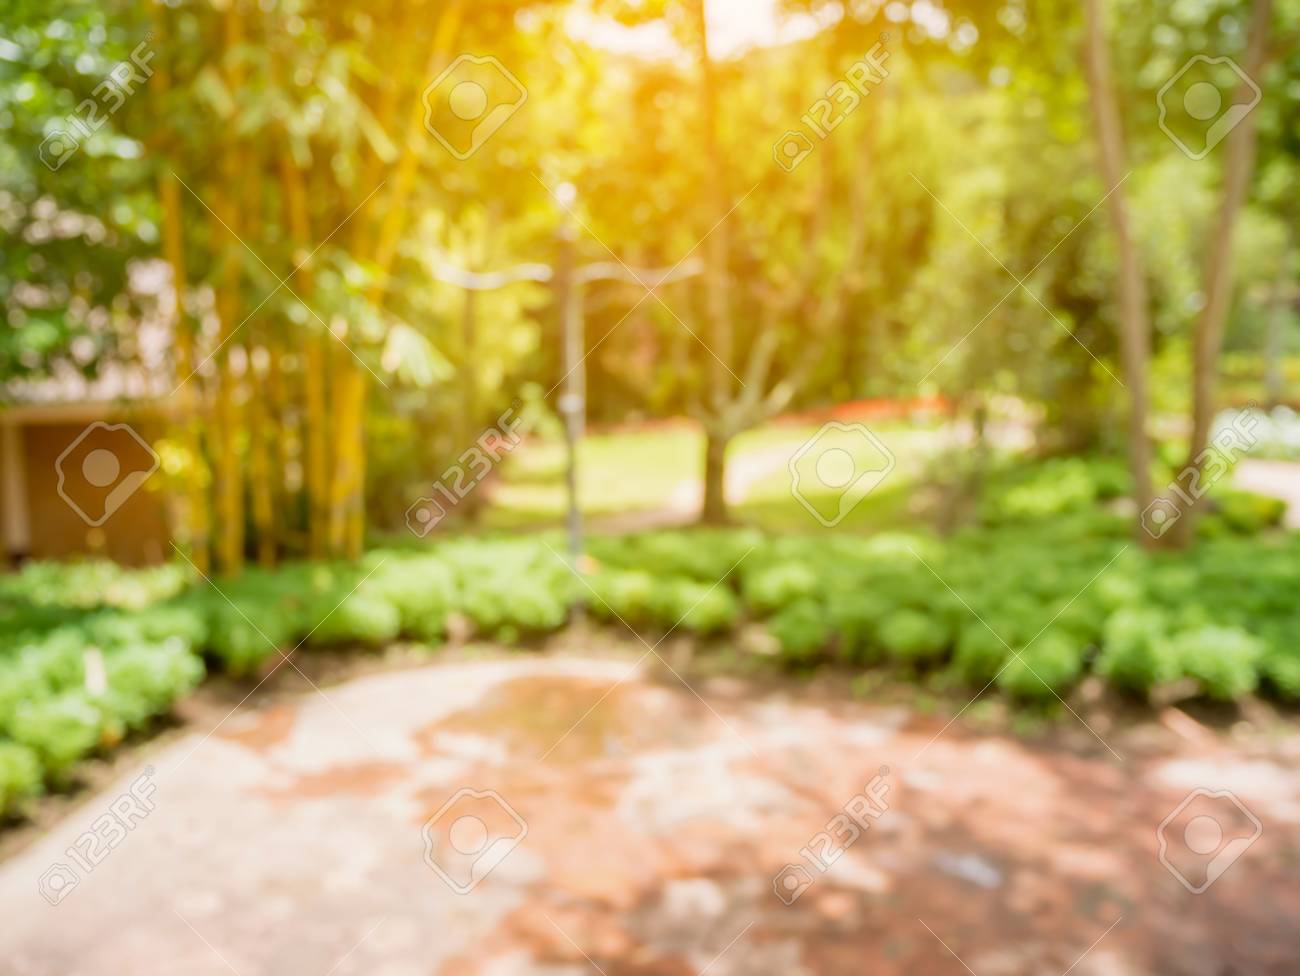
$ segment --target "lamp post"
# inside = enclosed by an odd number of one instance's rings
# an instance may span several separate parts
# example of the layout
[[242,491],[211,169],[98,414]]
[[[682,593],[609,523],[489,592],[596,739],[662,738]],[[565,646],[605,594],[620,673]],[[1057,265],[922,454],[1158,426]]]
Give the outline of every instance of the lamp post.
[[495,290],[521,281],[552,282],[561,321],[563,374],[558,409],[564,421],[567,551],[570,564],[576,572],[583,552],[584,529],[578,490],[578,446],[585,433],[586,410],[585,285],[600,281],[618,281],[637,285],[651,292],[666,284],[700,274],[704,264],[693,257],[667,269],[635,269],[617,260],[575,265],[576,233],[571,210],[578,193],[571,183],[562,183],[554,192],[561,209],[556,233],[556,266],[528,262],[497,272],[472,272],[435,258],[427,262],[430,273],[437,280],[449,283],[471,292]]
[[557,231],[557,271],[555,276],[557,300],[562,326],[563,391],[558,403],[564,422],[566,457],[565,475],[567,504],[566,521],[570,566],[577,572],[583,548],[583,528],[578,489],[578,471],[577,448],[585,429],[585,371],[584,364],[585,328],[582,291],[574,269],[574,248],[576,236],[570,209],[577,195],[572,183],[564,183],[556,190],[556,197],[561,206],[561,216]]

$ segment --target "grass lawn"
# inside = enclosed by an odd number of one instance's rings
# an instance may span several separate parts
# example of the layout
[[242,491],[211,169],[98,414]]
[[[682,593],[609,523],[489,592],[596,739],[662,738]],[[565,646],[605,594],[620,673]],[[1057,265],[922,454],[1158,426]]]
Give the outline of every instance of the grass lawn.
[[[579,446],[579,495],[584,513],[596,519],[626,513],[677,512],[685,522],[698,507],[705,441],[702,429],[688,422],[589,434]],[[821,424],[784,422],[765,425],[736,437],[728,454],[728,494],[738,520],[776,531],[819,531],[822,525],[792,495],[789,462],[821,430]],[[483,516],[484,527],[502,529],[559,525],[565,515],[565,448],[561,439],[529,439],[504,462]],[[940,441],[934,424],[891,420],[868,425],[895,457],[895,469],[843,520],[840,529],[872,530],[894,525],[906,515],[909,485]],[[818,481],[812,467],[825,444],[818,444],[800,464],[809,476],[801,481],[805,497],[819,510],[833,513],[839,492]],[[833,434],[830,446],[844,450],[860,468],[879,467],[880,452],[860,435]]]

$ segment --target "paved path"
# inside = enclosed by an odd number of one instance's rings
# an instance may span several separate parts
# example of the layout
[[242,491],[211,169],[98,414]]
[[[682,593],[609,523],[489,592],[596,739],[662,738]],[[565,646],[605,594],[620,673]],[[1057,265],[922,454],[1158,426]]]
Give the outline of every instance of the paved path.
[[[1070,748],[1033,746],[882,706],[766,692],[719,678],[698,686],[708,704],[670,675],[650,674],[627,661],[531,656],[377,674],[234,715],[210,738],[195,730],[150,755],[153,811],[124,832],[106,812],[130,816],[137,804],[114,801],[142,771],[135,769],[0,868],[0,971],[9,976],[230,976],[600,976],[861,976],[865,974],[1156,976],[1295,973],[1300,946],[1300,770],[1291,740],[1249,757],[1216,740],[1179,755],[1116,739],[1120,762],[1080,726]],[[1234,790],[1263,825],[1252,846],[1231,845],[1250,825],[1223,802],[1203,808],[1223,826],[1226,870],[1203,895],[1190,893],[1157,858],[1157,826],[1196,787]],[[1197,885],[1205,869],[1215,824],[1187,810],[1170,830],[1170,855]],[[63,899],[50,905],[37,888],[54,864],[64,864]],[[463,795],[444,811],[461,788],[495,792],[505,801]],[[422,828],[434,816],[430,861]],[[782,869],[795,884],[773,891]],[[96,826],[103,840],[77,840]]]

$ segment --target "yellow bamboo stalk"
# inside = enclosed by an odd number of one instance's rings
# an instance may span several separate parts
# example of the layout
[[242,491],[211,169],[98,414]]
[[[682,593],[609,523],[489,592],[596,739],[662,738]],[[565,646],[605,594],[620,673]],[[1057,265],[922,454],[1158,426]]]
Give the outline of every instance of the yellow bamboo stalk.
[[[186,459],[182,480],[182,511],[175,531],[189,551],[189,557],[202,573],[210,570],[209,544],[210,520],[206,463],[201,440],[200,396],[195,396],[195,387],[201,380],[193,375],[195,362],[194,341],[184,314],[183,295],[188,279],[185,257],[180,190],[178,181],[161,168],[157,176],[159,197],[163,218],[163,254],[172,272],[172,302],[168,312],[174,339],[174,365],[180,397],[180,416],[177,435]],[[170,31],[165,5],[155,4],[150,12],[158,44],[162,44]],[[170,64],[163,58],[155,70],[154,88],[164,98],[171,87]]]
[[[334,340],[308,326],[304,333],[304,355],[303,380],[306,411],[306,493],[308,504],[308,552],[314,558],[322,558],[329,550],[330,439],[331,422],[326,403],[326,381],[330,366],[327,344]],[[306,250],[311,238],[310,219],[302,174],[287,146],[280,157],[280,171],[290,231],[295,247],[296,283],[302,291],[311,292],[313,277]]]
[[306,422],[307,436],[307,483],[309,510],[309,554],[314,558],[322,558],[328,551],[328,501],[330,462],[329,449],[329,417],[326,402],[327,336],[311,333],[306,338],[305,347],[304,394],[307,412]]
[[[368,387],[366,370],[345,352],[343,357],[335,355],[334,383],[336,411],[335,429],[338,444],[330,509],[330,546],[335,552],[354,558],[360,555],[364,543],[365,443],[365,416]],[[359,247],[358,254],[370,254],[374,276],[367,294],[371,306],[381,307],[407,214],[406,201],[413,186],[419,160],[418,150],[424,131],[424,106],[422,100],[414,99],[403,134],[401,151],[379,226],[373,254],[368,246]],[[444,8],[434,35],[425,73],[431,80],[446,60],[463,19],[463,0],[452,0]],[[368,242],[368,221],[359,226],[358,242]]]
[[272,531],[278,547],[283,552],[291,548],[293,541],[290,536],[288,515],[292,505],[287,478],[295,459],[294,444],[299,440],[299,427],[295,419],[297,415],[292,406],[293,401],[290,380],[284,369],[284,344],[282,335],[275,331],[268,339],[266,348],[268,359],[265,387],[272,420],[271,424],[272,462],[276,473],[271,482],[273,510]]
[[193,336],[185,319],[182,296],[187,280],[183,241],[181,206],[178,183],[169,173],[160,172],[158,177],[159,193],[163,211],[163,241],[165,258],[172,269],[173,287],[172,307],[168,310],[174,338],[176,380],[179,386],[180,414],[178,439],[186,456],[186,468],[182,475],[184,502],[178,533],[189,551],[189,557],[202,573],[210,571],[210,516],[207,490],[207,467],[201,441],[201,397],[195,395],[195,387],[201,379],[193,374],[195,358]]
[[[240,214],[232,193],[242,177],[240,146],[230,146],[226,152],[222,185],[218,189],[214,212],[222,215],[214,230],[214,240],[223,241],[224,263],[216,304],[221,326],[222,345],[218,357],[217,431],[219,484],[218,493],[218,564],[226,575],[237,575],[242,571],[244,535],[243,485],[239,453],[239,436],[243,429],[237,378],[231,363],[232,343],[228,341],[239,323],[241,274],[239,248]],[[237,96],[243,81],[243,70],[229,58],[243,41],[243,23],[238,0],[230,0],[224,15],[227,84],[233,96]]]

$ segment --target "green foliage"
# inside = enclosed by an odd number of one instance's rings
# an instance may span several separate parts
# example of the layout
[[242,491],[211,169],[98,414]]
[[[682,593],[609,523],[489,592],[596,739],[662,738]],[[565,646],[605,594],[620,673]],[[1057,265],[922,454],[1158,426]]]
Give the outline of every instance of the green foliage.
[[315,605],[320,621],[305,639],[309,646],[316,647],[354,643],[366,646],[379,646],[396,638],[402,630],[402,614],[397,606],[380,596],[365,590],[364,586],[336,603],[327,598]]
[[880,642],[889,657],[903,663],[923,663],[935,661],[942,656],[949,646],[950,632],[945,623],[933,615],[910,609],[902,609],[889,614],[881,621],[878,634]]
[[1001,638],[980,621],[972,619],[961,628],[953,658],[953,672],[966,684],[981,688],[996,677],[1010,653]]
[[804,598],[812,597],[819,590],[819,581],[816,573],[808,566],[799,562],[777,562],[745,576],[742,592],[748,606],[760,614],[770,613]]
[[42,787],[42,772],[40,760],[30,748],[13,742],[0,740],[0,816],[15,813],[23,801],[39,794]]
[[1097,667],[1098,672],[1123,689],[1145,695],[1157,686],[1172,680],[1178,674],[1175,657],[1168,647],[1169,622],[1161,611],[1136,607],[1118,611],[1107,622]]
[[430,642],[440,640],[445,632],[447,614],[456,601],[455,575],[445,563],[436,557],[399,559],[391,563],[386,558],[363,585],[367,591],[396,609],[400,620],[400,631],[413,639]]
[[666,598],[661,604],[661,610],[666,612],[660,621],[671,626],[675,623],[683,630],[700,635],[718,634],[727,630],[736,623],[740,615],[740,604],[732,591],[727,587],[688,580],[661,583]]
[[641,571],[608,569],[597,573],[589,581],[596,595],[590,604],[591,612],[599,619],[610,621],[621,619],[632,627],[645,626],[653,620],[656,604],[655,593],[659,583],[650,573]]
[[29,748],[38,756],[50,776],[59,777],[76,762],[92,752],[99,743],[106,726],[106,717],[103,711],[93,703],[84,691],[72,690],[47,698],[19,703],[5,723],[5,733],[14,741]]
[[194,656],[178,637],[164,643],[153,645],[143,644],[116,651],[107,656],[105,664],[107,691],[103,706],[130,729],[137,730],[145,726],[151,718],[166,711],[173,701],[181,697],[198,685],[205,673],[201,660]]
[[1068,513],[1091,510],[1099,502],[1122,496],[1128,491],[1129,476],[1122,464],[1113,458],[1068,457],[1024,465],[1007,472],[990,485],[984,496],[982,515],[985,522],[995,524],[1058,517]]
[[825,608],[817,602],[809,599],[795,599],[768,620],[767,625],[768,632],[778,641],[783,655],[790,660],[799,661],[811,659],[824,649],[832,636],[832,623]]
[[1067,633],[1048,630],[1010,661],[997,679],[998,686],[1015,697],[1028,700],[1046,700],[1059,695],[1063,697],[1083,669],[1083,650]]
[[[252,571],[218,591],[205,582],[182,594],[161,586],[155,603],[131,611],[96,605],[75,587],[59,587],[57,566],[6,578],[9,618],[26,622],[0,639],[0,740],[31,750],[48,782],[61,781],[80,759],[147,725],[203,678],[202,655],[233,674],[248,674],[301,643],[376,646],[399,637],[437,641],[454,615],[480,636],[509,641],[562,628],[578,600],[598,619],[661,634],[674,627],[699,636],[727,635],[745,619],[760,621],[779,646],[779,662],[801,666],[830,656],[852,666],[890,664],[909,674],[925,670],[978,692],[994,679],[1006,696],[1031,703],[1067,695],[1089,667],[1114,687],[1138,696],[1188,678],[1208,697],[1232,699],[1260,688],[1281,698],[1300,698],[1300,623],[1294,598],[1300,587],[1300,536],[1223,537],[1185,553],[1144,554],[1116,537],[1095,537],[1087,523],[1066,519],[967,531],[945,540],[920,535],[762,538],[747,531],[673,532],[591,540],[600,563],[579,581],[548,538],[488,537],[371,554],[357,564],[288,565],[274,572]],[[1021,651],[1023,662],[1013,659],[1002,640]],[[102,654],[102,678],[89,664]],[[86,571],[68,566],[70,580]]]
[[248,595],[232,606],[219,597],[205,596],[194,601],[197,607],[207,606],[207,625],[210,637],[207,650],[218,658],[222,666],[235,675],[249,674],[269,657],[275,655],[277,648],[284,649],[292,645],[299,628],[295,620],[282,614],[278,600],[262,599]]
[[1180,633],[1172,639],[1172,652],[1183,673],[1199,682],[1210,697],[1223,700],[1231,700],[1254,691],[1258,681],[1257,666],[1265,650],[1262,642],[1239,628],[1214,627],[1210,626]]
[[1207,517],[1212,533],[1216,527],[1213,521],[1218,520],[1226,531],[1244,535],[1253,535],[1265,530],[1280,525],[1286,512],[1286,503],[1280,499],[1240,490],[1220,490],[1212,494],[1213,505],[1212,514]]

